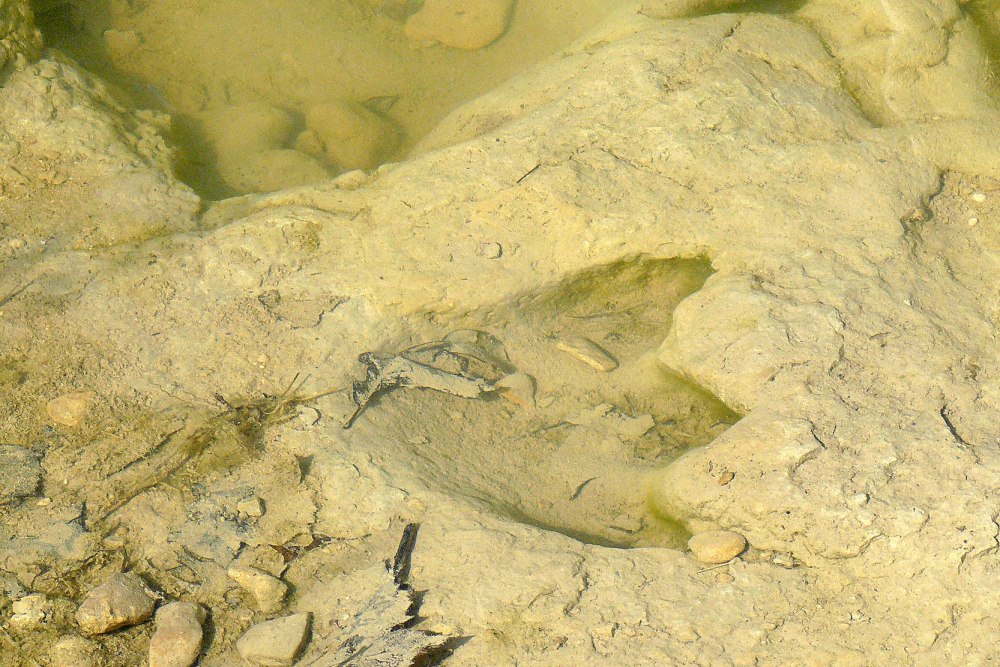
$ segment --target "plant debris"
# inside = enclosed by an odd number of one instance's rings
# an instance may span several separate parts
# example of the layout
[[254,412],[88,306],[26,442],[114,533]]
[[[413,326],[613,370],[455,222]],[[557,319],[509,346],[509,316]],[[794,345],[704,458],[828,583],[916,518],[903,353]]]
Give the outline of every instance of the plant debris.
[[367,367],[365,380],[354,381],[352,397],[357,408],[344,425],[345,429],[350,428],[376,395],[394,388],[426,388],[472,400],[497,390],[497,382],[514,371],[501,342],[491,335],[475,330],[459,330],[451,333],[442,340],[421,344],[407,349],[397,355],[387,355],[371,352],[362,353],[357,359]]

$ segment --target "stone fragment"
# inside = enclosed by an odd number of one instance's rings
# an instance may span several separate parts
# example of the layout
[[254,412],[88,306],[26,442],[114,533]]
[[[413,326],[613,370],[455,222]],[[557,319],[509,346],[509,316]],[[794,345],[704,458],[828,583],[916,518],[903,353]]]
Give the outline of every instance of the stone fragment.
[[241,501],[237,505],[237,511],[250,517],[258,518],[264,515],[265,511],[265,507],[261,498],[255,495]]
[[721,473],[717,481],[720,486],[725,486],[729,484],[735,477],[735,473],[727,470]]
[[41,465],[38,456],[29,449],[14,445],[0,445],[0,503],[6,502],[34,495],[37,491],[41,481],[42,473]]
[[51,604],[45,595],[40,593],[34,593],[20,598],[14,601],[11,606],[11,615],[8,622],[11,627],[20,630],[35,630],[41,626],[51,611]]
[[155,618],[155,630],[149,645],[149,667],[189,667],[197,660],[201,650],[203,638],[203,624],[206,618],[206,613],[203,607],[195,603],[179,601],[170,603],[158,609]]
[[129,573],[115,574],[110,580],[90,591],[77,611],[76,619],[84,633],[92,635],[101,634],[143,622],[151,616],[155,607],[155,599],[137,575]]
[[596,370],[603,372],[609,372],[615,370],[618,366],[618,362],[608,352],[589,339],[581,336],[572,336],[561,339],[557,342],[557,348],[567,353]]
[[407,38],[419,42],[438,42],[450,47],[471,50],[481,48],[493,42],[506,31],[514,0],[425,0],[420,10],[409,17],[404,30]]
[[697,534],[690,538],[688,545],[697,560],[706,564],[719,564],[727,562],[735,558],[745,551],[747,547],[746,539],[738,533],[724,530],[713,530]]
[[288,588],[287,584],[280,579],[268,573],[256,568],[248,566],[232,565],[227,572],[228,576],[245,590],[251,594],[260,610],[266,613],[273,613],[282,609]]
[[284,667],[292,665],[307,643],[311,620],[311,613],[301,613],[255,624],[237,642],[237,650],[243,658],[253,664],[268,667]]
[[392,154],[399,145],[400,133],[394,124],[360,104],[344,100],[314,105],[305,114],[307,130],[299,135],[295,147],[305,153],[324,158],[343,171],[359,169],[373,169]]
[[497,393],[505,399],[521,407],[528,408],[535,408],[536,383],[533,377],[521,372],[515,372],[504,377],[496,383]]
[[79,391],[62,395],[50,401],[45,408],[50,419],[55,423],[66,426],[77,426],[87,414],[91,403],[96,394],[91,391]]
[[983,203],[988,199],[985,193],[979,192],[975,192],[971,197],[974,202],[979,203]]
[[77,636],[67,636],[58,640],[49,650],[49,664],[53,667],[101,667],[106,664],[104,655],[100,645],[93,640]]

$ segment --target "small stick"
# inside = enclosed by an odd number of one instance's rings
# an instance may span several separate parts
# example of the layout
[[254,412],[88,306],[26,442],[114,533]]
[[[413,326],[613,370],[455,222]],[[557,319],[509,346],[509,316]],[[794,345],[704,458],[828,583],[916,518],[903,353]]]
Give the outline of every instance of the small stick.
[[717,569],[730,565],[735,559],[730,559],[729,561],[705,568],[697,571],[698,574]]

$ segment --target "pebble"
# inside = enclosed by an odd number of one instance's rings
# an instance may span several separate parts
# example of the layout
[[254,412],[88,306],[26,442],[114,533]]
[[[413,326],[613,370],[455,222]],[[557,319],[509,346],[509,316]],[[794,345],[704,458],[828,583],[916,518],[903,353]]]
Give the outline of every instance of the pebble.
[[496,383],[497,391],[500,396],[514,404],[524,408],[535,408],[536,382],[532,376],[521,372],[515,372],[504,377]]
[[266,613],[273,613],[281,610],[284,605],[284,600],[288,590],[287,584],[280,579],[262,570],[248,566],[233,565],[228,569],[227,574],[230,578],[251,594],[260,610]]
[[561,339],[557,343],[557,348],[567,353],[596,370],[603,372],[609,372],[615,370],[618,366],[618,362],[605,350],[589,339],[581,336],[573,336]]
[[735,578],[732,574],[725,572],[721,572],[717,575],[717,579],[720,584],[730,584],[735,582]]
[[237,650],[244,659],[256,665],[267,667],[284,667],[292,665],[307,643],[311,620],[311,613],[301,613],[255,624],[237,642]]
[[296,140],[296,148],[304,153],[324,158],[343,171],[375,168],[395,151],[400,141],[400,133],[394,124],[362,105],[345,100],[313,105],[305,112],[306,129]]
[[690,538],[688,545],[696,559],[705,564],[719,564],[727,562],[735,558],[745,551],[747,547],[747,540],[738,533],[722,530],[713,530],[697,534]]
[[725,486],[729,484],[735,477],[735,473],[729,471],[725,471],[718,477],[718,484],[721,486]]
[[255,495],[241,501],[237,505],[237,511],[250,517],[258,518],[264,515],[265,511],[264,503],[261,498]]
[[46,412],[51,420],[58,424],[66,426],[76,426],[81,423],[89,410],[90,405],[96,394],[92,391],[79,391],[62,395],[50,401],[46,407]]
[[404,28],[406,37],[416,42],[437,42],[453,48],[472,50],[481,48],[493,42],[506,31],[513,0],[425,0],[420,10],[409,17]]
[[0,503],[35,495],[41,482],[42,474],[41,464],[38,456],[29,449],[15,445],[0,445]]
[[970,217],[968,220],[968,227],[972,227],[976,226],[979,222],[979,218],[977,217]]
[[105,664],[104,657],[100,645],[92,640],[77,636],[67,636],[58,640],[49,650],[49,664],[53,667],[100,667]]
[[90,591],[76,613],[77,622],[85,633],[90,635],[103,634],[124,627],[135,625],[148,619],[152,614],[155,607],[155,599],[138,576],[130,573],[115,574],[110,580]]
[[203,636],[203,624],[206,618],[206,613],[203,607],[195,602],[171,602],[157,610],[155,618],[155,630],[149,645],[149,667],[189,667],[195,663],[201,651]]
[[977,203],[983,203],[987,200],[987,196],[981,192],[977,192],[971,195],[972,200]]
[[13,238],[8,241],[8,247],[13,250],[19,250],[24,248],[27,244],[25,240],[18,238]]

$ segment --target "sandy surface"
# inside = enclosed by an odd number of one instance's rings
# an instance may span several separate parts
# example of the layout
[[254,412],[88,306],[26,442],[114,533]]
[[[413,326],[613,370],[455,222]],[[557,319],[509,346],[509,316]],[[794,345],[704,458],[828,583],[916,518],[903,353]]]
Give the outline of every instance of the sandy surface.
[[[208,202],[179,180],[163,114],[131,111],[104,83],[54,53],[36,61],[31,39],[16,38],[0,94],[0,337],[0,426],[12,466],[0,462],[0,643],[10,664],[49,665],[54,642],[79,632],[72,617],[87,591],[122,569],[135,572],[164,600],[198,601],[210,611],[201,665],[237,665],[236,641],[253,623],[299,611],[315,615],[307,664],[352,635],[352,618],[381,587],[405,524],[420,523],[409,580],[423,596],[417,628],[451,637],[436,665],[987,665],[993,659],[1000,618],[991,590],[999,566],[1000,408],[1000,230],[999,115],[990,88],[989,7],[978,6],[975,22],[950,0],[851,2],[811,0],[790,14],[753,12],[739,3],[645,2],[607,17],[572,44],[501,84],[499,77],[434,125],[412,133],[408,159],[310,186]],[[363,351],[393,355],[433,341],[471,341],[478,330],[474,379],[517,372],[533,377],[532,391],[470,399],[420,387],[395,389],[374,400],[346,430]],[[684,548],[688,534],[720,528],[744,534],[751,548],[729,564],[708,570]],[[291,585],[283,612],[265,612],[225,573],[233,563],[261,568]],[[153,628],[147,623],[99,637],[93,665],[140,665]],[[618,365],[604,373],[559,348],[580,335],[600,346]],[[0,3],[0,35],[29,35],[22,4]],[[46,595],[41,620],[16,621],[13,606],[35,592]]]

